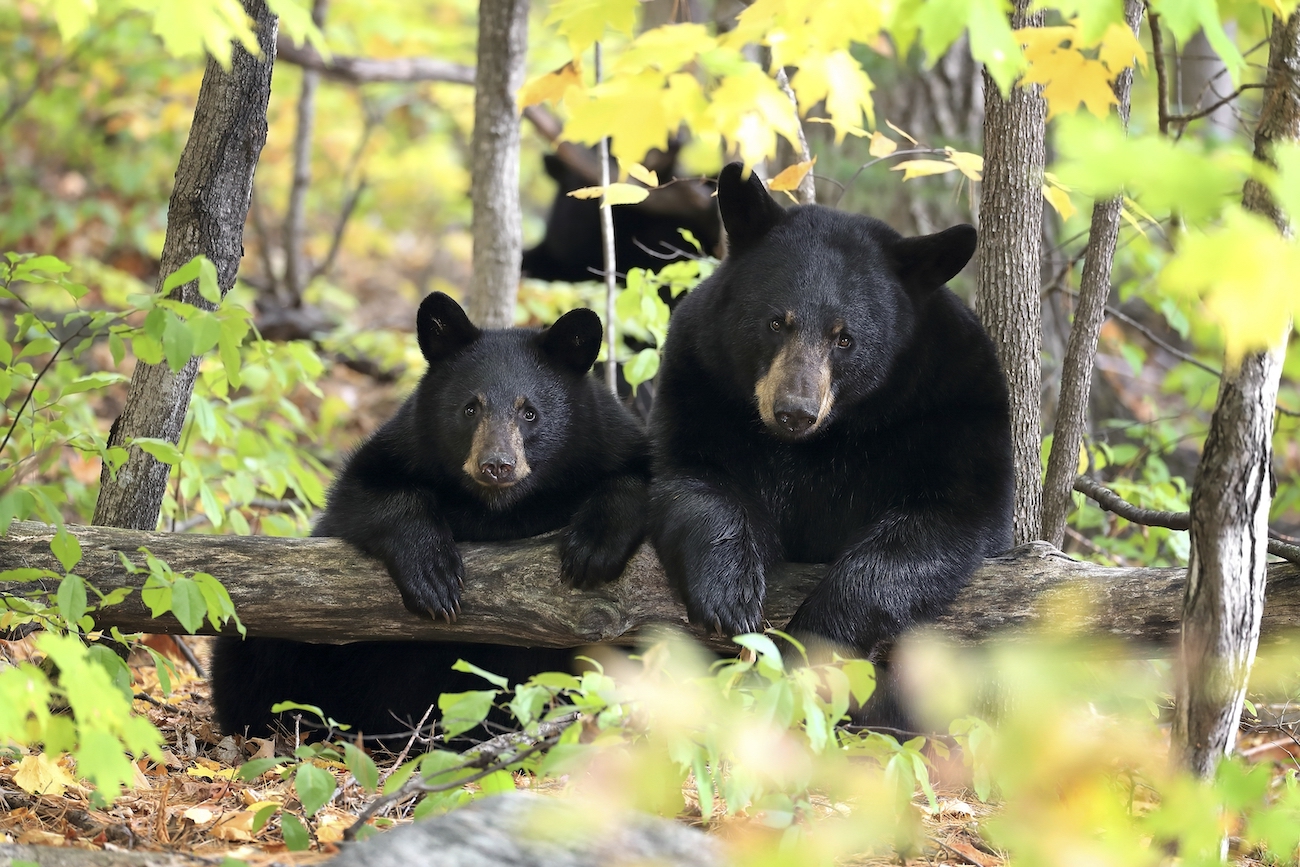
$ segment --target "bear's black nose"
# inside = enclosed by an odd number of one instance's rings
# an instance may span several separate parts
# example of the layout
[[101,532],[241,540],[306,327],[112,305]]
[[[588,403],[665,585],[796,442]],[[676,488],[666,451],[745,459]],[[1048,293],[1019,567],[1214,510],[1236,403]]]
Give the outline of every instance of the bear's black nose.
[[794,409],[787,411],[779,411],[774,414],[779,424],[792,434],[799,435],[808,431],[816,421],[815,416],[803,410]]
[[514,464],[506,461],[482,462],[479,467],[480,473],[484,480],[496,484],[502,484],[514,481]]

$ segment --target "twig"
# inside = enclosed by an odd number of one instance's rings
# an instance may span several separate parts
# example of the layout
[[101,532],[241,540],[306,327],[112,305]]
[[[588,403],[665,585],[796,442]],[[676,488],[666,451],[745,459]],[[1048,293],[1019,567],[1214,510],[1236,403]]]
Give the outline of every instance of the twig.
[[[1086,476],[1080,476],[1075,479],[1073,489],[1093,499],[1104,509],[1120,516],[1131,522],[1145,526],[1155,526],[1184,532],[1190,528],[1190,513],[1146,509],[1127,502],[1115,492]],[[1281,535],[1269,529],[1267,549],[1269,553],[1300,565],[1300,546],[1288,544],[1277,537]]]
[[1170,119],[1168,108],[1168,82],[1163,45],[1163,37],[1160,27],[1160,15],[1152,10],[1149,3],[1147,3],[1148,22],[1151,33],[1153,61],[1156,76],[1157,88],[1157,98],[1158,128],[1161,136],[1167,136]]
[[848,180],[842,186],[841,193],[833,207],[838,207],[839,201],[864,170],[886,160],[905,155],[928,155],[947,154],[943,149],[931,148],[913,148],[915,149],[897,150],[891,153],[874,159],[862,164]]
[[1105,557],[1118,566],[1126,567],[1130,565],[1125,558],[1103,549],[1092,540],[1067,525],[1065,529],[1065,536],[1079,544],[1096,555]]
[[[778,86],[785,94],[789,100],[794,111],[796,126],[798,133],[799,154],[797,158],[801,162],[811,163],[812,157],[802,123],[799,119],[797,98],[789,83],[785,68],[780,68],[777,72],[775,79]],[[798,204],[803,205],[816,204],[816,196],[813,173],[807,171],[795,191],[795,198]]]
[[199,660],[193,649],[192,649],[181,635],[173,635],[172,639],[182,654],[193,668],[197,676],[206,680],[208,676],[205,668]]
[[393,762],[389,770],[380,776],[379,780],[380,784],[387,779],[405,760],[411,749],[423,731],[434,706],[431,704],[426,710],[419,722],[413,729],[406,743]]
[[363,177],[352,190],[345,202],[340,212],[327,254],[323,261],[312,270],[308,283],[328,272],[332,267],[337,255],[346,227],[367,184],[367,180]]
[[1171,115],[1167,117],[1168,122],[1185,125],[1195,120],[1207,117],[1219,108],[1233,101],[1245,91],[1251,89],[1261,89],[1265,87],[1265,83],[1246,83],[1241,85],[1234,91],[1206,108],[1190,114],[1180,115]]
[[277,41],[276,60],[286,62],[317,71],[331,78],[357,84],[388,82],[429,82],[434,81],[470,85],[475,83],[475,67],[433,58],[408,57],[380,60],[334,54],[328,62],[310,46],[297,46],[282,35]]
[[[301,305],[302,294],[309,281],[304,245],[305,198],[311,179],[311,162],[315,115],[315,99],[320,77],[319,70],[304,65],[297,109],[297,124],[293,145],[293,172],[285,219],[283,243],[286,257],[285,284],[289,306],[296,308]],[[313,0],[312,18],[317,28],[323,27],[329,0]]]
[[[369,819],[387,807],[417,793],[434,793],[459,788],[523,760],[555,742],[569,726],[581,718],[580,712],[572,712],[561,717],[540,723],[536,734],[512,733],[499,736],[469,749],[463,755],[468,759],[459,765],[437,771],[430,778],[479,767],[479,772],[446,783],[432,784],[421,774],[413,776],[396,791],[375,799],[358,815],[356,820],[344,833],[344,840],[352,840]],[[510,750],[527,743],[527,748],[515,753]]]

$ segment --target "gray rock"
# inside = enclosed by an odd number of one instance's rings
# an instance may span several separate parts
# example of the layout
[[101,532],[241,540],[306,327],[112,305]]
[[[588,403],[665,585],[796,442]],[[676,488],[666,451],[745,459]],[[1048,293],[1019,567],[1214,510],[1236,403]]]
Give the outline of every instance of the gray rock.
[[352,845],[326,863],[331,867],[724,867],[720,846],[703,832],[670,820],[631,812],[618,824],[579,832],[573,829],[576,807],[563,800],[524,793],[513,793],[484,799],[445,815],[404,826]]

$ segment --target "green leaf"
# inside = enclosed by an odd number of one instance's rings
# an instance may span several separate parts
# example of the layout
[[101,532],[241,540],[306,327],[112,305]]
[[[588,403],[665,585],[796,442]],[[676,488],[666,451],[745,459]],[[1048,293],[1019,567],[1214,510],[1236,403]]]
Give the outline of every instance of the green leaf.
[[399,790],[407,781],[424,760],[421,756],[406,762],[389,775],[383,784],[382,793],[388,795]]
[[199,258],[199,291],[201,296],[215,306],[220,305],[223,297],[218,283],[218,275],[214,264],[205,256]]
[[843,664],[842,669],[848,680],[851,694],[855,702],[860,705],[864,704],[876,690],[876,675],[874,667],[868,660],[849,660]]
[[299,819],[289,813],[284,813],[281,818],[281,830],[286,847],[291,851],[306,851],[310,845],[310,837],[307,830]]
[[489,672],[463,659],[458,659],[452,666],[453,671],[463,672],[478,675],[501,689],[509,689],[509,683],[507,678]]
[[299,766],[295,776],[294,787],[307,816],[312,816],[329,801],[336,789],[335,777],[328,771],[306,762]]
[[373,759],[362,750],[350,743],[344,743],[344,749],[346,766],[362,788],[367,791],[375,791],[378,787],[378,769]]
[[654,348],[647,348],[641,350],[626,363],[623,370],[625,378],[635,393],[637,386],[654,378],[658,371],[660,364],[660,358],[659,351]]
[[278,757],[251,760],[241,765],[236,775],[238,779],[248,782],[256,779],[268,771],[286,762],[286,758]]
[[498,693],[496,690],[480,690],[457,693],[447,693],[439,696],[438,703],[441,714],[441,724],[446,738],[451,738],[477,726],[486,718]]
[[252,833],[256,834],[266,825],[275,813],[281,809],[281,805],[272,803],[264,806],[257,811],[254,816],[251,828]]
[[51,337],[41,337],[32,340],[22,347],[17,356],[20,359],[24,357],[42,355],[52,352],[59,347],[59,342]]
[[141,437],[131,442],[161,462],[174,466],[182,461],[182,454],[174,444],[164,439]]
[[74,624],[84,615],[87,609],[87,596],[85,582],[79,575],[68,574],[61,580],[57,594],[57,602],[59,613],[67,623]]
[[172,588],[172,611],[178,620],[188,633],[193,634],[201,625],[206,611],[206,607],[201,589],[191,578],[179,577],[174,582]]
[[[60,526],[50,544],[51,550],[64,568],[65,573],[70,572],[80,561],[82,557],[82,551],[79,541],[69,532],[65,526]],[[83,611],[85,596],[83,587],[82,595]]]
[[481,791],[486,795],[497,795],[515,791],[516,787],[514,775],[506,770],[498,770],[482,778],[479,782]]
[[176,288],[199,278],[202,263],[206,261],[206,257],[200,255],[195,257],[167,276],[163,283],[161,291],[165,294],[171,293]]
[[175,372],[179,372],[189,361],[194,354],[194,336],[188,323],[175,314],[169,314],[166,319],[166,323],[162,339],[163,348],[170,368]]

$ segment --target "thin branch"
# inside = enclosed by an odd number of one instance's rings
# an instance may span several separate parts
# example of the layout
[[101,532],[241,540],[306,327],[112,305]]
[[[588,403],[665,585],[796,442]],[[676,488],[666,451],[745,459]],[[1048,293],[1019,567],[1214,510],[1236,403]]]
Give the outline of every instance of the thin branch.
[[1153,61],[1156,76],[1158,127],[1161,136],[1167,136],[1170,119],[1168,107],[1168,77],[1166,68],[1159,14],[1153,11],[1148,2],[1147,7],[1148,24],[1151,32]]
[[[1093,499],[1104,509],[1139,525],[1161,527],[1178,531],[1187,531],[1190,527],[1190,513],[1146,509],[1130,503],[1112,490],[1086,476],[1080,476],[1075,479],[1073,489]],[[1269,529],[1268,553],[1300,565],[1300,546],[1289,544],[1283,540],[1282,534]]]
[[1261,89],[1265,87],[1265,83],[1247,83],[1241,85],[1234,91],[1206,108],[1190,114],[1180,115],[1168,115],[1166,120],[1170,123],[1186,125],[1191,122],[1208,116],[1237,98],[1245,91],[1251,89]]
[[[369,819],[388,807],[418,793],[433,793],[459,788],[526,759],[542,749],[554,744],[568,727],[581,718],[581,714],[575,711],[552,720],[540,722],[535,736],[520,732],[504,734],[464,751],[465,761],[459,765],[439,770],[427,778],[422,773],[413,776],[394,792],[378,797],[359,813],[356,820],[344,833],[344,840],[352,840]],[[432,784],[428,780],[473,768],[481,769],[477,773],[440,784]],[[517,751],[519,746],[527,746],[521,751]]]
[[[793,108],[798,136],[799,151],[798,158],[800,162],[811,163],[812,157],[803,126],[798,116],[798,103],[796,95],[790,85],[784,67],[777,70],[775,81],[788,98]],[[797,203],[803,205],[816,204],[816,195],[813,175],[811,170],[804,175],[794,193]]]
[[841,193],[834,206],[838,206],[839,202],[863,171],[879,163],[899,156],[912,155],[928,155],[947,154],[943,149],[931,148],[913,148],[915,149],[897,150],[862,164],[854,173],[841,187]]
[[475,84],[475,67],[432,58],[411,57],[380,60],[334,54],[328,62],[311,46],[297,46],[284,36],[280,36],[277,41],[276,62],[286,62],[317,71],[332,79],[358,84],[389,82],[443,82],[467,85]]
[[[311,180],[311,164],[315,114],[315,99],[320,77],[320,70],[303,66],[300,95],[297,106],[297,124],[293,146],[293,171],[283,230],[286,259],[285,284],[289,306],[296,308],[301,306],[303,292],[308,282],[308,269],[304,248],[305,199]],[[323,27],[328,8],[328,0],[313,0],[312,17],[318,29]]]
[[340,212],[326,257],[313,269],[307,283],[327,273],[333,267],[347,225],[355,210],[361,196],[367,187],[367,180],[363,177],[353,189],[346,200]]

